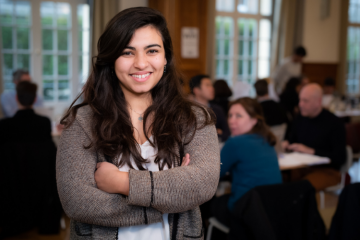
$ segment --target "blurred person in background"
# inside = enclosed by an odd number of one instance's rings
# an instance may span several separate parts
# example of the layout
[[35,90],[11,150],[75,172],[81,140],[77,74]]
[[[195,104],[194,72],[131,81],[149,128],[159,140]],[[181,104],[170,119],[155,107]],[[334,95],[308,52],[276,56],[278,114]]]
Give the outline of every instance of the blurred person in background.
[[337,92],[336,93],[335,81],[333,78],[329,77],[324,80],[323,92],[322,105],[322,106],[330,111],[334,111],[337,103],[341,102],[341,98]]
[[33,107],[37,97],[36,98],[37,85],[28,81],[20,81],[16,86],[16,90],[15,99],[18,109],[15,113],[13,117],[7,118],[0,121],[0,144],[8,142],[52,142],[51,131],[51,121],[46,117],[40,116],[34,113]]
[[310,83],[311,82],[309,78],[305,75],[301,75],[300,78],[301,82],[300,85],[301,83],[301,88]]
[[269,126],[273,126],[280,125],[284,123],[287,123],[287,118],[286,113],[284,109],[281,104],[278,103],[271,99],[268,92],[268,82],[264,79],[259,79],[254,85],[256,91],[257,99],[261,106],[263,111],[265,120],[267,125]]
[[[19,108],[17,103],[16,96],[16,92],[15,90],[11,90],[9,91],[5,91],[1,96],[1,101],[2,109],[4,117],[13,117]],[[15,86],[16,87],[19,83],[24,81],[31,82],[31,78],[28,71],[20,69],[19,69],[13,72],[13,82]],[[37,95],[35,101],[33,105],[34,107],[43,106],[43,98]]]
[[277,68],[272,76],[272,78],[274,81],[275,86],[275,90],[277,94],[281,94],[287,82],[290,78],[299,76],[301,75],[302,65],[303,58],[307,55],[306,49],[301,46],[299,46],[294,49],[292,56],[285,58],[283,61]]
[[301,79],[297,77],[293,77],[287,82],[284,91],[281,93],[280,98],[280,103],[286,111],[288,118],[291,122],[298,113],[299,95],[299,93],[301,89]]
[[0,120],[0,148],[2,164],[0,171],[0,178],[1,182],[0,191],[2,195],[0,199],[0,239],[5,236],[15,235],[37,227],[39,234],[58,234],[61,214],[61,207],[56,187],[55,165],[56,157],[56,148],[51,135],[51,124],[50,119],[35,114],[33,107],[36,97],[37,85],[28,81],[22,81],[16,85],[16,92],[15,99],[18,106],[18,110],[13,117],[7,118]]
[[312,83],[307,85],[301,90],[299,103],[300,113],[294,121],[288,139],[282,143],[283,149],[291,151],[326,157],[332,161],[329,165],[312,167],[304,169],[293,170],[292,176],[293,180],[298,180],[302,178],[308,179],[317,191],[321,190],[339,183],[341,179],[340,169],[346,160],[346,135],[344,123],[337,117],[322,107],[322,89],[318,84]]
[[198,75],[191,78],[189,83],[191,91],[194,97],[194,101],[195,101],[203,105],[212,109],[216,116],[216,127],[219,139],[223,142],[227,140],[230,135],[230,131],[228,127],[225,114],[222,108],[218,104],[210,103],[215,97],[215,91],[209,76],[207,75]]
[[216,217],[219,221],[228,226],[232,215],[238,214],[233,211],[237,201],[248,191],[257,186],[282,183],[282,179],[278,163],[278,159],[274,147],[276,139],[269,129],[265,122],[260,104],[254,99],[244,97],[230,103],[229,107],[228,122],[231,132],[231,136],[222,148],[220,158],[222,163],[221,168],[220,177],[224,177],[228,171],[232,177],[232,182],[231,193],[213,199],[211,205],[212,215]]
[[222,108],[226,116],[228,112],[229,96],[230,98],[232,96],[232,92],[228,85],[226,81],[221,79],[222,80],[216,80],[213,85],[215,92],[215,97],[211,102],[210,100],[210,104],[216,104]]

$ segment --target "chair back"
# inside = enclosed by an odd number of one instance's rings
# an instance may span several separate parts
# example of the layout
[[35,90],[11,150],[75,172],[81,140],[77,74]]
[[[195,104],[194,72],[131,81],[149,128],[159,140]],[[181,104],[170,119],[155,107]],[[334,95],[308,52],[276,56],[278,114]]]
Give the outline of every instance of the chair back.
[[282,151],[281,147],[281,143],[284,139],[287,125],[285,122],[284,124],[273,126],[270,127],[271,132],[274,134],[277,140],[275,147],[276,152],[278,152],[278,153]]
[[346,141],[347,145],[351,147],[353,153],[357,153],[360,152],[360,130],[360,124],[356,123],[349,123],[345,125],[346,131]]
[[340,172],[343,173],[347,173],[351,166],[352,166],[353,160],[353,154],[351,146],[348,146],[347,144],[346,149],[347,156],[346,157],[346,161],[342,167],[341,166]]

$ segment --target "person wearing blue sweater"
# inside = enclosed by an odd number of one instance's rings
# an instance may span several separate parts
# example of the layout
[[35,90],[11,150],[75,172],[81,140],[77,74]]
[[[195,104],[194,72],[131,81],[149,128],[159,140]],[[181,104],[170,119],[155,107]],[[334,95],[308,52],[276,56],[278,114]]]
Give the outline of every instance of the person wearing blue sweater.
[[228,124],[231,132],[231,136],[226,142],[221,151],[221,168],[220,177],[224,177],[228,172],[232,178],[232,184],[231,193],[214,199],[212,203],[212,214],[221,222],[227,225],[230,220],[231,214],[237,214],[232,212],[237,201],[249,190],[257,186],[282,183],[282,179],[278,163],[278,159],[274,147],[276,139],[269,129],[265,122],[261,106],[256,100],[246,97],[237,100],[230,103],[229,107]]

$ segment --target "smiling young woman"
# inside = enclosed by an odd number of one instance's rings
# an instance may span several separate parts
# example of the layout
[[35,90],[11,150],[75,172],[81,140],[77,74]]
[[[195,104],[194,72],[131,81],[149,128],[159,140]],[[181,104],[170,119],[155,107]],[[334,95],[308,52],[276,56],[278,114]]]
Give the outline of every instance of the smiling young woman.
[[206,109],[187,100],[182,93],[180,78],[174,63],[171,39],[163,16],[158,12],[149,8],[131,8],[118,13],[108,24],[98,43],[98,56],[95,57],[91,73],[80,96],[84,99],[82,103],[75,105],[75,101],[61,122],[65,124],[58,150],[57,163],[57,179],[59,195],[65,212],[71,219],[71,239],[203,239],[203,233],[199,205],[209,200],[215,193],[219,178],[220,162],[218,142],[213,117]]

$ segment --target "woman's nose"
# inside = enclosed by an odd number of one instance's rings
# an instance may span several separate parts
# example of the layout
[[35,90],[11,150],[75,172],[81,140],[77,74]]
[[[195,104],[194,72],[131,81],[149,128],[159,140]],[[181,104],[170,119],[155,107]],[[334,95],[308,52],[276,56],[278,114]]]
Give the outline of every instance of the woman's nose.
[[134,67],[135,67],[139,69],[143,69],[147,67],[148,65],[148,63],[147,58],[145,54],[137,54],[135,57],[134,63]]

